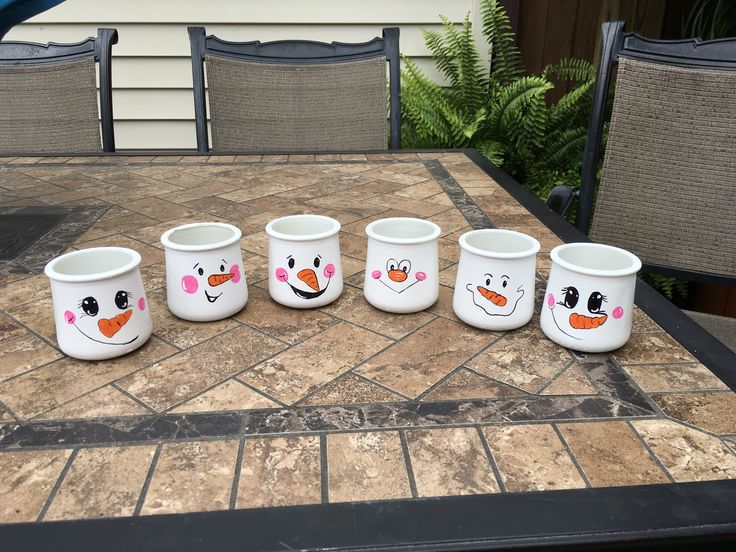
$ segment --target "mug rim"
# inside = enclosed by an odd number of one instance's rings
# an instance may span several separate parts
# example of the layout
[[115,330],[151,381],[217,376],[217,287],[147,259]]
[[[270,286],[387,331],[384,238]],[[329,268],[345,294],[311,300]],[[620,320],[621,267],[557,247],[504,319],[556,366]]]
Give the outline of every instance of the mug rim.
[[[286,241],[295,242],[299,242],[312,241],[327,238],[337,234],[341,228],[340,222],[333,218],[322,215],[310,214],[298,214],[296,215],[289,215],[272,220],[266,225],[265,230],[268,236]],[[328,230],[312,234],[302,234],[298,235],[286,234],[274,229],[274,225],[284,222],[296,219],[304,219],[321,220],[329,223],[333,226]]]
[[[611,277],[627,276],[638,273],[642,266],[642,262],[636,255],[624,249],[609,245],[590,242],[576,242],[557,246],[551,250],[550,255],[552,262],[566,269],[580,274],[592,276]],[[615,252],[628,258],[631,263],[629,267],[617,269],[607,269],[587,267],[575,264],[560,257],[560,253],[575,248],[605,250]]]
[[[127,248],[109,246],[111,247],[101,247],[89,248],[71,252],[64,254],[53,259],[47,263],[44,269],[45,275],[51,280],[62,282],[79,283],[92,282],[104,280],[125,274],[138,268],[141,262],[141,256],[137,251]],[[127,254],[131,258],[125,265],[113,269],[92,274],[74,275],[61,273],[56,271],[56,267],[59,263],[71,258],[103,252],[114,252]]]
[[[182,225],[169,229],[162,234],[160,240],[164,247],[175,250],[189,252],[207,251],[214,250],[230,245],[240,240],[242,233],[240,229],[233,225],[227,223],[213,222],[201,222]],[[227,239],[209,244],[195,245],[189,245],[179,244],[172,241],[171,237],[175,232],[198,227],[209,227],[214,227],[225,228],[232,231],[233,235]]]
[[[365,231],[369,238],[374,239],[380,242],[392,244],[403,244],[407,245],[425,243],[438,239],[441,233],[441,228],[436,224],[428,220],[411,217],[389,217],[376,220],[370,223],[366,226]],[[429,226],[432,230],[429,235],[415,238],[392,238],[379,234],[374,230],[375,226],[388,222],[398,222],[407,222],[418,223]]]
[[[517,259],[529,257],[537,254],[541,247],[539,241],[527,234],[511,230],[492,228],[487,228],[468,231],[460,236],[459,241],[461,249],[477,255],[489,258],[502,259]],[[484,234],[511,235],[518,237],[529,242],[529,247],[526,251],[512,252],[500,252],[484,250],[474,246],[468,243],[468,238],[473,236]]]

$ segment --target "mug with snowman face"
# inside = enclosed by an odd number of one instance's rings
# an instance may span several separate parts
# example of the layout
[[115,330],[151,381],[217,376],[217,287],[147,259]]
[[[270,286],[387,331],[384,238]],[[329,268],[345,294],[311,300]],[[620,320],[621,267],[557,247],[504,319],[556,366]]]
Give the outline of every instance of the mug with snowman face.
[[366,230],[368,241],[364,287],[364,294],[367,301],[376,308],[393,313],[410,313],[424,310],[435,303],[439,294],[438,239],[441,233],[440,227],[430,221],[414,218],[394,217],[375,221],[367,225]]
[[266,229],[269,239],[269,293],[276,302],[292,308],[313,308],[326,305],[336,300],[342,292],[343,284],[338,233],[341,227],[338,221],[329,217],[318,215],[292,215],[273,220],[267,224]]
[[210,321],[222,319],[239,312],[247,303],[248,293],[240,245],[241,232],[237,227],[223,223],[208,222],[183,225],[166,231],[160,238],[165,248],[167,288],[167,300],[170,311],[180,318],[192,321]]
[[631,332],[636,276],[641,267],[641,261],[633,254],[620,248],[594,243],[572,243],[555,247],[550,254],[552,263],[541,315],[541,328],[550,339],[567,348],[592,353],[612,351],[624,345],[629,338]]
[[65,354],[79,359],[90,360],[99,360],[112,358],[126,354],[142,346],[152,334],[152,320],[143,285],[139,268],[141,257],[136,251],[117,247],[99,247],[72,252],[53,259],[45,266],[45,273],[50,280],[58,346]]
[[481,229],[465,233],[460,238],[461,253],[453,298],[453,309],[458,318],[468,324],[481,329],[501,331],[517,328],[527,324],[533,315],[536,261],[536,255],[540,248],[539,241],[525,234],[503,229]]

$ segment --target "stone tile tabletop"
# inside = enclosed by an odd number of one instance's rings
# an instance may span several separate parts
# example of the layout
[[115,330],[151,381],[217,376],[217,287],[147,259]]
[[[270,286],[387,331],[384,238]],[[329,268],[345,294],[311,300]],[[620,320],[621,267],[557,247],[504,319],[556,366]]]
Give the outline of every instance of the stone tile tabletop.
[[[8,206],[46,206],[69,213],[49,243],[39,243],[30,258],[0,262],[0,523],[139,516],[190,512],[467,495],[541,492],[736,479],[736,394],[637,307],[631,341],[609,355],[579,356],[550,342],[539,329],[537,316],[525,327],[505,333],[479,331],[460,322],[452,312],[452,294],[459,256],[458,237],[471,228],[502,226],[533,234],[541,243],[538,286],[543,286],[551,248],[562,242],[462,152],[304,155],[51,157],[31,163],[0,160],[0,196]],[[66,357],[59,351],[53,326],[51,294],[41,263],[65,251],[113,244],[141,252],[143,278],[154,321],[154,337],[140,350],[118,359],[88,363]],[[164,253],[158,241],[163,230],[188,221],[224,220],[240,227],[250,298],[245,308],[226,320],[190,324],[167,311]],[[366,248],[365,225],[386,215],[429,218],[440,225],[440,300],[424,312],[393,316],[370,307],[362,293]],[[329,214],[343,223],[340,239],[346,289],[337,301],[320,309],[297,311],[280,306],[269,298],[266,223],[275,217],[300,212]]]

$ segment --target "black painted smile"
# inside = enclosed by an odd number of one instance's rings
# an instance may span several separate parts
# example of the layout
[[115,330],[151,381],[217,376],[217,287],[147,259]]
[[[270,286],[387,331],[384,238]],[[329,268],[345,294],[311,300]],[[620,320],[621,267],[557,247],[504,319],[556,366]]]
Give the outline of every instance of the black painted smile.
[[127,345],[135,341],[140,336],[137,336],[130,340],[126,342],[121,343],[104,341],[99,340],[91,337],[85,333],[74,323],[74,327],[83,335],[89,339],[98,343],[110,345]]
[[222,294],[222,293],[218,295],[214,296],[209,295],[207,291],[205,290],[204,292],[208,301],[211,303],[214,303]]
[[306,299],[311,299],[316,298],[322,295],[326,291],[329,284],[329,279],[328,281],[328,285],[321,290],[316,292],[309,292],[301,290],[297,288],[290,284],[289,284],[293,292],[299,297]]

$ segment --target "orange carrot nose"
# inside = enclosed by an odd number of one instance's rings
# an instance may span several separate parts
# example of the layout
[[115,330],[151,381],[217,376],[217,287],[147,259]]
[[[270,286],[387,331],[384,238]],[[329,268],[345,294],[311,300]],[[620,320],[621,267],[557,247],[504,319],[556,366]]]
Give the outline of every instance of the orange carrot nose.
[[500,307],[504,307],[507,303],[507,299],[502,295],[489,290],[481,286],[477,286],[478,291],[480,292],[483,297],[490,301],[495,305]]
[[591,317],[575,313],[572,313],[569,318],[570,327],[577,329],[594,329],[604,324],[607,319],[607,315]]
[[109,338],[116,334],[128,321],[132,315],[132,309],[130,309],[110,319],[102,319],[98,321],[98,326],[102,334]]
[[297,277],[304,282],[311,288],[316,291],[319,291],[319,285],[315,271],[311,269],[304,269],[298,272]]
[[393,281],[398,282],[402,282],[406,280],[408,276],[403,270],[390,270],[388,273],[388,277]]
[[213,287],[218,286],[228,281],[233,278],[234,274],[230,273],[225,274],[213,274],[208,277],[208,281],[209,285]]

